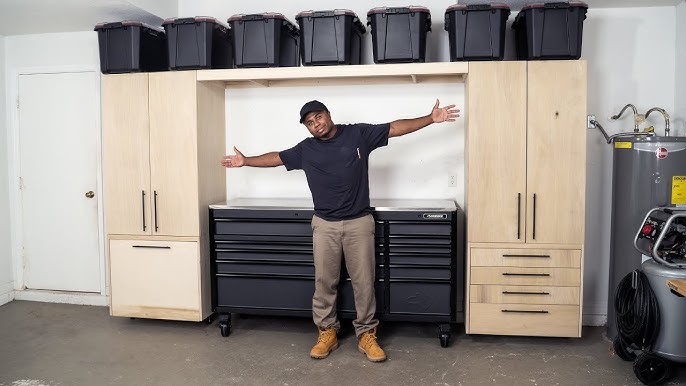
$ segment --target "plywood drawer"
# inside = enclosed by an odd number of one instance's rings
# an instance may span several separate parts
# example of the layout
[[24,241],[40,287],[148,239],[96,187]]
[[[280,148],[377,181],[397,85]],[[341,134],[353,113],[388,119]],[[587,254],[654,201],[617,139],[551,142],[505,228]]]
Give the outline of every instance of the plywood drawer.
[[201,295],[200,256],[198,242],[143,240],[110,240],[109,249],[111,284],[110,309],[111,315],[133,317],[198,321],[203,319],[201,312]]
[[471,266],[508,266],[531,267],[558,267],[581,268],[581,250],[563,249],[500,249],[472,248],[470,251],[470,262]]
[[500,303],[533,304],[551,304],[580,305],[580,287],[540,286],[514,286],[492,285],[470,285],[470,303]]
[[538,305],[504,304],[471,303],[469,317],[469,334],[519,335],[530,336],[580,337],[580,307],[569,305]]
[[579,286],[581,283],[581,270],[574,268],[532,268],[510,267],[472,267],[470,270],[470,284],[490,284],[513,285],[554,286]]

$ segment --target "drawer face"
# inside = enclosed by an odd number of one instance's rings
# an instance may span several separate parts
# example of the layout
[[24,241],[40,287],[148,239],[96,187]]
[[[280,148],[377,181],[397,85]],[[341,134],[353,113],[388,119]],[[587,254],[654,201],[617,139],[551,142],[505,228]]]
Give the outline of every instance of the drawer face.
[[276,251],[259,251],[227,250],[217,250],[216,255],[217,261],[223,261],[227,260],[236,261],[246,261],[297,262],[304,262],[313,264],[313,257],[311,253],[299,253],[295,252],[283,253]]
[[451,235],[451,225],[448,223],[415,223],[393,222],[392,220],[389,224],[389,236],[400,235]]
[[312,244],[290,243],[285,243],[281,244],[268,242],[244,241],[216,241],[216,250],[220,251],[227,250],[231,251],[234,250],[241,250],[248,251],[252,250],[259,251],[268,251],[275,252],[290,251],[308,253],[312,254]]
[[528,304],[555,304],[576,305],[580,305],[580,287],[574,287],[536,286],[513,286],[491,285],[470,285],[470,302],[475,303],[505,303]]
[[472,267],[470,271],[471,275],[471,280],[470,284],[490,284],[513,285],[554,286],[579,286],[581,282],[581,270],[574,268],[531,268],[509,267]]
[[389,253],[389,264],[394,265],[422,265],[420,266],[435,265],[450,266],[451,260],[450,255],[431,255],[411,254],[407,254]]
[[[338,297],[337,306],[339,311],[356,313],[354,299],[354,295],[352,285],[350,279],[345,279],[341,281],[338,290]],[[380,313],[383,309],[383,281],[377,280],[375,284],[376,311]]]
[[274,278],[256,278],[223,276],[217,275],[217,305],[223,307],[238,307],[262,309],[291,310],[311,310],[314,290],[314,279]]
[[539,249],[498,249],[470,248],[470,262],[471,266],[508,266],[531,267],[556,267],[581,268],[581,250],[561,250]]
[[216,267],[218,274],[238,274],[261,275],[303,276],[313,278],[314,276],[314,265],[300,265],[276,264],[270,263],[268,264],[232,262],[217,262]]
[[256,235],[304,236],[312,236],[311,226],[309,222],[287,222],[269,221],[267,220],[258,222],[254,221],[230,220],[215,220],[215,234]]
[[580,307],[569,305],[536,305],[471,303],[469,317],[469,334],[484,334],[563,337],[580,337]]
[[422,314],[433,315],[450,315],[450,305],[451,301],[450,292],[450,283],[402,282],[396,282],[390,281],[389,312],[392,313]]
[[451,274],[449,267],[444,268],[422,267],[395,267],[391,265],[389,266],[390,272],[390,279],[441,279],[450,280]]
[[439,245],[421,245],[415,244],[409,245],[390,245],[389,248],[390,253],[404,253],[427,254],[445,254],[450,255],[451,251],[450,245],[443,246]]
[[117,316],[162,317],[173,310],[193,311],[198,316],[200,311],[200,261],[198,243],[193,242],[132,240],[110,240],[109,247],[111,286],[111,314]]

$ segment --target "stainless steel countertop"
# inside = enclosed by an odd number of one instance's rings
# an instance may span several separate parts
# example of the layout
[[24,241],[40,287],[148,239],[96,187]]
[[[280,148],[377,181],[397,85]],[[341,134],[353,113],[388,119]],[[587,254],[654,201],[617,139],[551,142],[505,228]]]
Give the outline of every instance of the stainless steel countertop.
[[[237,198],[229,200],[225,203],[218,203],[209,206],[213,209],[240,209],[263,210],[313,210],[313,203],[311,199],[307,198]],[[448,200],[399,199],[371,199],[371,207],[377,211],[394,211],[398,210],[407,211],[455,211],[457,207],[454,201]]]

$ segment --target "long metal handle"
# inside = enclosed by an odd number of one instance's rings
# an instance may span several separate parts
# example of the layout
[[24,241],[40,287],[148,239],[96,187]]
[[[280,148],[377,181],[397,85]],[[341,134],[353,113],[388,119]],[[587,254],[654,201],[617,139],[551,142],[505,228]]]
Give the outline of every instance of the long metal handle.
[[544,277],[548,277],[551,275],[547,273],[514,273],[506,272],[501,274],[504,276],[529,276]]
[[517,225],[517,239],[521,239],[520,234],[521,214],[521,193],[518,193],[518,207],[517,212],[518,210]]
[[507,295],[550,295],[550,293],[548,292],[537,292],[517,291],[502,291],[502,294]]
[[143,231],[146,231],[147,227],[146,228],[145,215],[145,192],[146,191],[142,190],[142,217]]
[[533,224],[532,237],[534,241],[536,238],[536,195],[534,192],[533,197]]
[[158,246],[140,245],[134,245],[131,247],[136,248],[141,248],[160,249],[171,249],[171,247],[169,246]]
[[543,255],[523,254],[503,254],[502,257],[507,258],[505,257],[514,258],[521,258],[519,257],[528,258],[551,258],[551,255]]
[[545,314],[549,313],[549,311],[543,310],[518,310],[502,309],[501,312],[508,313],[530,313]]
[[158,230],[157,211],[157,193],[155,189],[154,194],[154,224],[155,232],[159,231]]

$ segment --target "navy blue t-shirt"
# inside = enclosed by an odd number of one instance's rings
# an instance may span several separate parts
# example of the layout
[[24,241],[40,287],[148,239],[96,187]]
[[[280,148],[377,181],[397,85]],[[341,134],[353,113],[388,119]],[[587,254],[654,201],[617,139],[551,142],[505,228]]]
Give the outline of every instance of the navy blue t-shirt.
[[368,160],[371,151],[379,147],[387,145],[390,123],[383,124],[362,124],[336,125],[337,131],[333,137],[325,141],[312,137],[306,139],[289,149],[280,152],[279,155],[287,170],[302,169],[305,173],[312,196],[316,216],[331,221],[357,218],[371,212],[369,195]]

